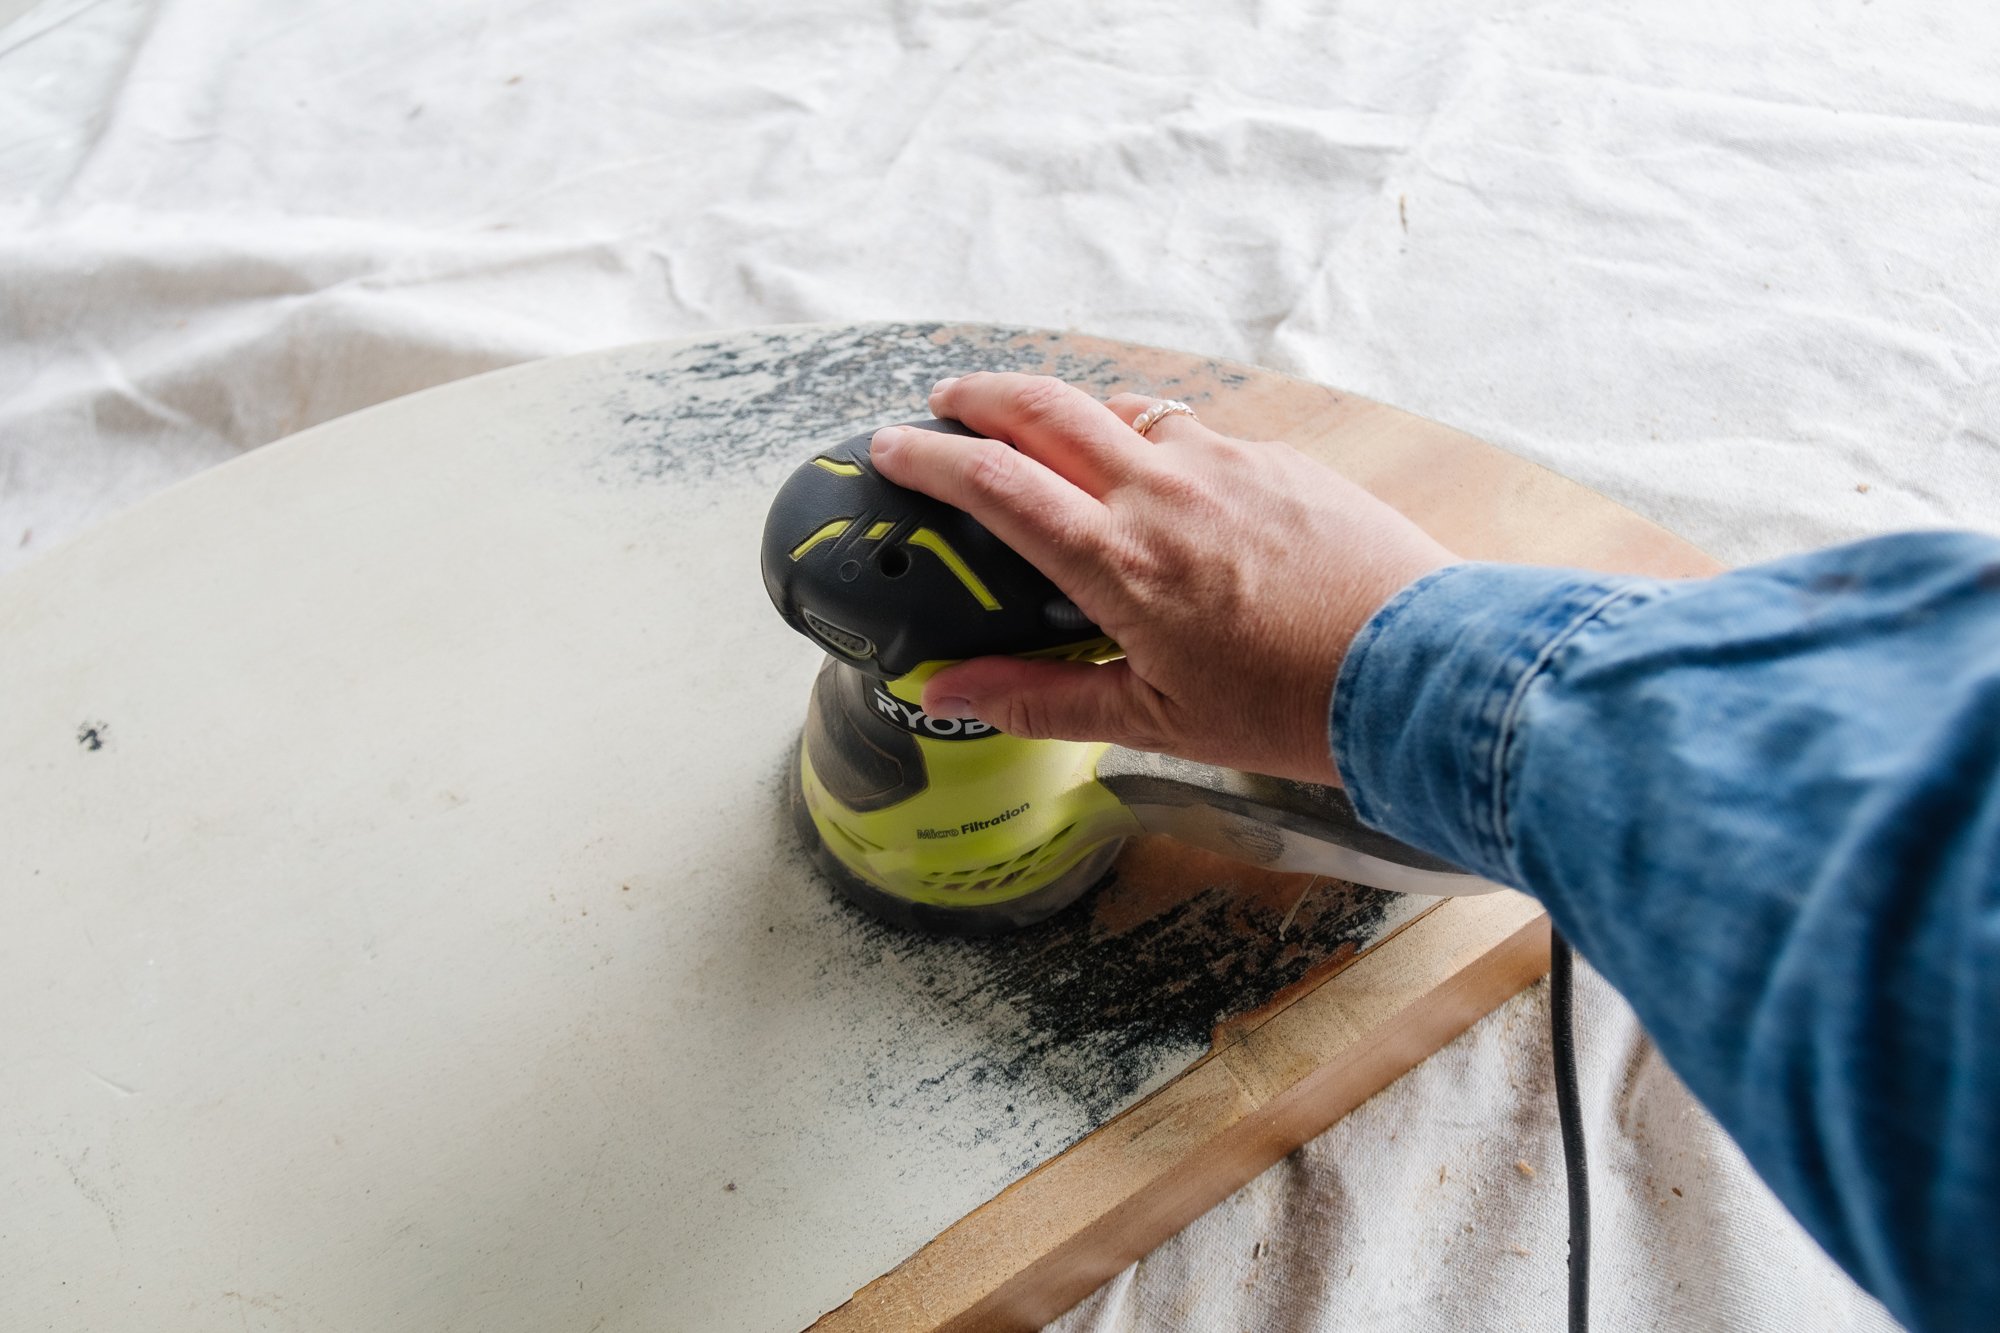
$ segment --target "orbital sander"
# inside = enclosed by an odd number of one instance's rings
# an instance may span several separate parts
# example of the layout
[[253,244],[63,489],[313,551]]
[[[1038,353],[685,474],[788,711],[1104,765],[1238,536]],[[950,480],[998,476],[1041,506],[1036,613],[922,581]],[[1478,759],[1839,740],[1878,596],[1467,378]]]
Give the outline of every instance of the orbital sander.
[[[1382,889],[1429,895],[1480,893],[1500,887],[1364,826],[1339,788],[1244,773],[1100,743],[1019,739],[976,720],[929,716],[921,706],[922,685],[937,671],[967,657],[1003,654],[1103,663],[1120,649],[1042,573],[962,510],[889,482],[872,467],[866,434],[807,458],[781,487],[771,507],[762,540],[762,571],[768,593],[784,620],[828,653],[811,692],[792,796],[794,819],[817,867],[845,898],[899,926],[959,935],[992,934],[1036,923],[1069,905],[1108,875],[1125,838],[1155,832],[1270,870],[1315,873]],[[930,420],[907,423],[923,429],[977,438],[959,422]]]

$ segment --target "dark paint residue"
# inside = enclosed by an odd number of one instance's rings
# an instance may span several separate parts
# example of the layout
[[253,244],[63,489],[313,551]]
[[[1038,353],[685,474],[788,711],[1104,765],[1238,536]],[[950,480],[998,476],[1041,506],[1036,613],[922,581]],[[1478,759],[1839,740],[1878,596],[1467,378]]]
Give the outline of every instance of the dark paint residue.
[[[1050,373],[1100,394],[1125,391],[1172,394],[1181,384],[1139,382],[1112,357],[1080,355],[1066,347],[1060,335],[1041,330],[925,323],[873,324],[818,329],[753,331],[677,349],[665,362],[639,375],[646,387],[616,409],[624,429],[605,453],[619,480],[659,481],[688,476],[769,472],[773,485],[809,453],[894,421],[922,418],[927,390],[939,378],[978,369]],[[1234,368],[1217,366],[1217,381],[1228,385],[1244,379]]]

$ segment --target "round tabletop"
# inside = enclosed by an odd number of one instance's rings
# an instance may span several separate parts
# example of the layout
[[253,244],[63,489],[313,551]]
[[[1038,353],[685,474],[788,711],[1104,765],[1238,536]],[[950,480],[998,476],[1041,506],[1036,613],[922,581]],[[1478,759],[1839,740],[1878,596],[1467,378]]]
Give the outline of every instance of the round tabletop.
[[1209,1054],[1217,1026],[1314,981],[1415,918],[1424,904],[1344,887],[1300,899],[1295,881],[1140,845],[1116,887],[1036,933],[970,943],[905,936],[859,916],[816,883],[786,819],[785,790],[817,654],[769,611],[755,559],[764,509],[777,482],[812,449],[922,410],[932,380],[975,367],[1046,370],[1103,392],[1127,388],[1190,399],[1219,430],[1293,440],[1388,496],[1471,555],[1694,574],[1713,567],[1698,552],[1601,498],[1439,425],[1265,371],[1073,335],[980,326],[872,325],[764,330],[541,362],[438,388],[317,427],[183,484],[0,581],[0,918],[0,1196],[8,1200],[0,1289],[23,1327],[792,1328],[808,1325],[996,1194]]

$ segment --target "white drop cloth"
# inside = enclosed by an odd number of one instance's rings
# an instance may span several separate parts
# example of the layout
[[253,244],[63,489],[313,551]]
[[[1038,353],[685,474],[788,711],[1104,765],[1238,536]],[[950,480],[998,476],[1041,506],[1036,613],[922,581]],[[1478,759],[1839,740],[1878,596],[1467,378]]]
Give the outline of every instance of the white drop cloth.
[[[1678,4],[1049,0],[417,4],[379,0],[49,0],[0,29],[0,568],[12,566],[167,484],[305,426],[425,386],[512,362],[635,340],[778,322],[940,317],[1074,328],[1268,363],[1437,417],[1578,478],[1736,562],[1900,526],[1996,524],[2000,501],[2000,21],[1992,4],[1689,0]],[[1059,1323],[1064,1330],[1559,1327],[1564,1220],[1540,990],[1529,993],[1191,1227]],[[1875,1328],[1886,1324],[1788,1220],[1598,982],[1584,1007],[1585,1076],[1597,1173],[1598,1320],[1603,1328]]]

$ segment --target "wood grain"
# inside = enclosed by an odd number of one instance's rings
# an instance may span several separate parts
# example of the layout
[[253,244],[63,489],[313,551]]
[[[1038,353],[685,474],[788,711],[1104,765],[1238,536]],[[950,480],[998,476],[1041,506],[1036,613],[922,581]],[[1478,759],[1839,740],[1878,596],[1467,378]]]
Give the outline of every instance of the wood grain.
[[1548,920],[1529,899],[1507,893],[1459,900],[1438,907],[1253,1028],[1237,1032],[1187,1073],[1013,1186],[814,1326],[823,1330],[1038,1329],[1266,1167],[1327,1127],[1547,970]]

